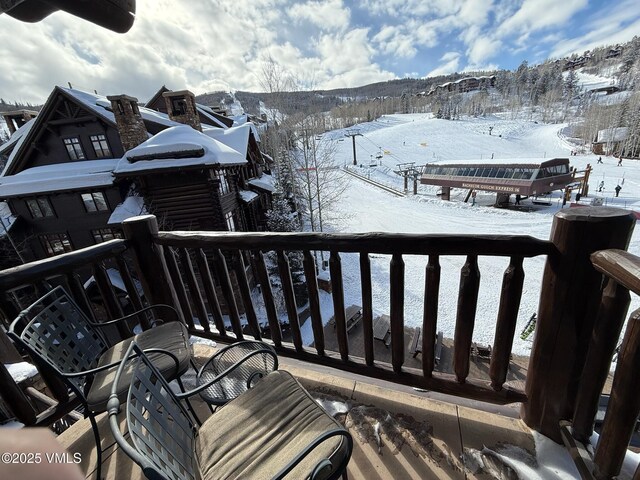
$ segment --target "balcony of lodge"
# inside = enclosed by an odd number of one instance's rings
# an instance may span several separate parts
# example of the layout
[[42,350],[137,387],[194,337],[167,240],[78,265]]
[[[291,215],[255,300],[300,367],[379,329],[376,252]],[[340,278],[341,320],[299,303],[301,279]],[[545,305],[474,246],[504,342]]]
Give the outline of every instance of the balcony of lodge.
[[[636,220],[627,211],[598,207],[560,211],[555,217],[550,240],[501,235],[452,235],[178,232],[159,232],[154,216],[135,217],[124,222],[125,240],[116,240],[0,272],[0,308],[5,325],[36,297],[57,284],[64,285],[82,308],[98,319],[122,317],[122,306],[105,270],[117,268],[133,306],[161,303],[175,306],[192,336],[226,345],[247,338],[259,338],[275,347],[282,369],[289,371],[351,431],[356,445],[348,468],[349,478],[491,478],[512,469],[502,462],[505,445],[518,447],[537,465],[545,465],[544,449],[535,454],[540,439],[566,446],[583,478],[612,478],[619,475],[640,408],[635,389],[640,363],[640,334],[636,316],[626,319],[631,294],[640,295],[640,259],[626,252]],[[22,358],[0,328],[0,391],[5,407],[25,426],[49,426],[67,416],[75,405],[65,386],[49,371],[41,370],[42,393],[16,385],[4,366],[10,356]],[[473,334],[480,279],[478,256],[504,256],[509,262],[501,280],[490,279],[500,292],[493,345],[484,369],[474,368]],[[525,373],[515,381],[508,375],[515,370],[511,352],[525,275],[524,258],[546,256],[541,288],[535,337]],[[466,260],[460,274],[454,337],[446,343],[451,371],[435,364],[438,333],[438,298],[456,293],[440,291],[441,256],[461,256]],[[410,354],[404,315],[404,255],[425,256],[424,314],[421,324],[420,355]],[[370,255],[389,255],[389,346],[374,337]],[[358,255],[362,295],[361,319],[357,328],[350,328],[346,312],[341,257],[346,254]],[[72,412],[77,421],[57,438],[70,451],[81,452],[86,478],[95,478],[95,450],[87,420]],[[105,478],[142,478],[142,471],[113,445],[108,428],[103,428],[103,471]],[[301,251],[313,343],[304,342],[288,252]],[[334,325],[324,324],[320,310],[315,251],[328,252]],[[586,448],[621,332],[624,339],[618,354],[607,412],[595,451]],[[102,298],[98,306],[87,298],[80,277],[93,274]],[[285,328],[279,317],[270,278],[278,277],[288,321]],[[193,347],[196,363],[210,356],[212,347],[196,342]],[[249,270],[260,287],[261,303],[256,302]],[[133,278],[139,279],[145,295],[141,298]],[[268,251],[274,259],[270,269],[264,259]],[[140,318],[141,329],[154,328]]]

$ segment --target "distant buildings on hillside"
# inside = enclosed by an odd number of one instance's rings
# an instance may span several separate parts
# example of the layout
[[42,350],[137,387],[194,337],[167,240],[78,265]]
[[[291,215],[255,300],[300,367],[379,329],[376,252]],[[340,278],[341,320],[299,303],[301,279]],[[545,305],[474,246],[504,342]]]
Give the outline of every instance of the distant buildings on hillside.
[[468,77],[462,78],[458,80],[437,85],[424,95],[429,96],[444,92],[461,93],[479,90],[485,88],[494,87],[496,78],[494,74],[490,76]]

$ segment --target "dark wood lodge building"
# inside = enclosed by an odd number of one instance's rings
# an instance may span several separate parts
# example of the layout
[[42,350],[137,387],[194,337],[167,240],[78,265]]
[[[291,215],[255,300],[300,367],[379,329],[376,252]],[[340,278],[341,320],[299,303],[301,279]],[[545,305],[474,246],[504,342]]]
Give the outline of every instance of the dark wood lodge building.
[[121,236],[120,224],[124,219],[146,212],[155,213],[168,228],[253,231],[263,229],[273,183],[269,173],[269,165],[260,153],[257,134],[250,125],[229,126],[229,121],[213,125],[200,123],[193,94],[186,91],[161,93],[168,114],[139,106],[137,99],[124,95],[106,97],[56,86],[38,116],[19,125],[4,150],[6,165],[0,176],[0,201],[5,201],[12,219],[11,236],[25,246],[21,253],[25,260],[37,259],[88,246]]

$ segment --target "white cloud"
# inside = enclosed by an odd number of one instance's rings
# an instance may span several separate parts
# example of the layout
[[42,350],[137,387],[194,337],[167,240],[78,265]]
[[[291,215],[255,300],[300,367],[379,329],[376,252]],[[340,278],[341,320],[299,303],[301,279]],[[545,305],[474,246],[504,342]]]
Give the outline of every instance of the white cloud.
[[466,53],[469,60],[472,64],[482,64],[496,55],[502,45],[500,41],[492,39],[488,37],[480,37],[475,39],[475,41],[471,42],[470,46]]
[[515,13],[504,20],[498,29],[498,34],[502,36],[517,33],[523,34],[529,32],[534,32],[545,28],[564,25],[573,15],[584,8],[588,5],[588,0],[524,0],[521,6]]
[[457,52],[447,52],[441,57],[440,61],[445,63],[442,63],[437,67],[425,75],[425,77],[433,77],[441,75],[445,75],[453,73],[458,71],[460,60],[461,54]]
[[329,0],[325,1],[311,1],[304,3],[296,3],[289,9],[288,14],[295,22],[307,21],[318,27],[334,30],[344,30],[349,26],[350,20],[350,9],[344,6],[342,0]]
[[405,33],[405,28],[396,26],[385,25],[381,29],[372,39],[381,52],[399,57],[410,58],[414,56],[417,52],[415,45],[417,43],[414,37]]

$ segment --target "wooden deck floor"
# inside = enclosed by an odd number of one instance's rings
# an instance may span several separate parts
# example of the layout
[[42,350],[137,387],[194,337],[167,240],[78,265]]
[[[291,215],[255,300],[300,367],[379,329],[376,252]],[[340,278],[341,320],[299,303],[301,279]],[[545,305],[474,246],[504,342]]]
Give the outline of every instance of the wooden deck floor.
[[[534,442],[528,430],[520,420],[508,416],[491,413],[431,399],[419,393],[412,394],[405,389],[395,389],[391,386],[370,383],[364,378],[322,367],[310,368],[299,362],[282,359],[281,368],[290,371],[311,391],[314,397],[347,405],[350,413],[338,415],[354,436],[355,448],[348,469],[349,479],[440,479],[493,478],[487,469],[477,470],[476,462],[471,461],[485,447],[499,449],[502,444],[516,445],[534,454]],[[133,479],[144,478],[140,469],[115,447],[108,427],[107,418],[105,414],[99,418],[105,452],[103,460],[103,479]],[[82,466],[87,478],[94,479],[96,462],[93,437],[88,421],[84,420],[77,423],[57,438],[71,453],[82,453]],[[201,357],[210,355],[210,348],[197,345],[195,353]],[[377,439],[376,428],[379,432],[380,443]]]

